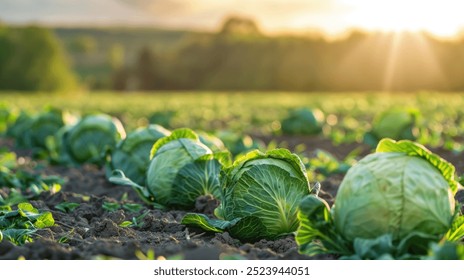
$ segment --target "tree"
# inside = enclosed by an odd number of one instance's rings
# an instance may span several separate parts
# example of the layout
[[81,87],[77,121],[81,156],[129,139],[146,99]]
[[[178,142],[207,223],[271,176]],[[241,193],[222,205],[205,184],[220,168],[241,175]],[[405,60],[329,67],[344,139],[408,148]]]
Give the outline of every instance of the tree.
[[244,17],[236,16],[229,16],[224,22],[221,29],[220,34],[225,35],[258,35],[261,33],[256,23],[252,19]]
[[20,28],[11,28],[6,31],[3,39],[6,46],[5,50],[6,55],[2,58],[0,76],[0,88],[10,90],[41,91],[56,91],[74,88],[76,84],[75,76],[71,71],[60,44],[54,35],[49,30],[38,27],[22,27]]
[[140,50],[136,63],[135,68],[136,79],[138,82],[138,89],[143,90],[151,90],[155,89],[157,78],[158,80],[155,62],[155,57],[151,49],[145,47]]

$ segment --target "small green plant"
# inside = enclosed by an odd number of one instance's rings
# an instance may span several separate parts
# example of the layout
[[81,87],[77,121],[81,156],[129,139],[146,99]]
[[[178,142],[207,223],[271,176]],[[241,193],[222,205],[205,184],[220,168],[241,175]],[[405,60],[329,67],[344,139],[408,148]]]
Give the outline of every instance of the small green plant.
[[[4,197],[0,196],[0,205],[8,205],[11,201],[18,202],[24,201],[35,198],[41,193],[45,191],[49,191],[53,193],[57,193],[61,190],[61,186],[65,181],[64,179],[58,176],[45,176],[28,172],[29,171],[21,170],[13,171],[6,167],[0,165],[0,186],[11,189],[9,197]],[[10,196],[14,196],[13,201]]]
[[112,212],[116,211],[120,209],[123,209],[128,211],[134,213],[140,212],[144,207],[142,204],[134,203],[129,203],[128,200],[128,194],[124,193],[121,198],[120,201],[116,202],[104,201],[102,205],[102,208],[107,211]]
[[65,213],[69,213],[71,212],[80,205],[79,203],[71,202],[64,202],[57,204],[54,208],[61,211]]
[[53,226],[55,222],[51,213],[49,212],[45,212],[41,213],[29,203],[21,203],[17,205],[17,209],[13,210],[10,206],[4,206],[0,208],[0,237],[5,239],[17,245],[21,245],[28,242],[32,242],[35,234],[38,229],[40,229]]

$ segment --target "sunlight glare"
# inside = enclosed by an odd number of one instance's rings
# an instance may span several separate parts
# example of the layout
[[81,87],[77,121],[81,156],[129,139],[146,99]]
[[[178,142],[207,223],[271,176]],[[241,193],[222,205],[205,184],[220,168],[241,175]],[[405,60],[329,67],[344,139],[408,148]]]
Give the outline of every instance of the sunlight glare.
[[454,0],[387,0],[372,1],[370,0],[338,0],[340,4],[345,6],[348,11],[345,18],[346,22],[355,26],[366,29],[371,30],[392,31],[396,32],[405,31],[426,31],[431,32],[439,36],[454,36],[463,26],[462,18],[461,14],[464,9],[464,1]]

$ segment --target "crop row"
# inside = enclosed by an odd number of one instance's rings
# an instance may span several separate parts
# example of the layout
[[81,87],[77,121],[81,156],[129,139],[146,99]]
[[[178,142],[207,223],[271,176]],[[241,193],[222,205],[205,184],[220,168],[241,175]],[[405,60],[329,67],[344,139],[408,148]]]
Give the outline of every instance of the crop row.
[[[321,187],[319,183],[310,184],[305,165],[299,156],[285,149],[253,150],[253,141],[234,152],[235,158],[219,138],[206,134],[199,134],[186,128],[169,131],[158,125],[152,125],[135,130],[127,135],[119,119],[103,114],[87,115],[81,119],[73,118],[60,110],[52,109],[34,116],[22,113],[6,129],[8,135],[14,137],[17,143],[35,150],[35,154],[55,164],[72,165],[91,163],[105,167],[110,182],[131,186],[149,206],[164,209],[192,209],[197,199],[206,196],[219,202],[213,217],[198,213],[187,213],[182,222],[187,225],[214,232],[228,231],[230,235],[242,241],[255,241],[261,239],[274,239],[294,233],[301,252],[307,254],[332,253],[344,258],[378,259],[463,258],[464,218],[454,196],[461,187],[453,166],[421,145],[409,140],[396,141],[386,138],[376,140],[376,152],[369,155],[347,170],[332,208],[318,196]],[[318,123],[312,111],[299,110],[288,118],[287,127],[299,122],[298,115],[305,115],[307,121],[302,127]],[[321,131],[316,127],[311,133]]]

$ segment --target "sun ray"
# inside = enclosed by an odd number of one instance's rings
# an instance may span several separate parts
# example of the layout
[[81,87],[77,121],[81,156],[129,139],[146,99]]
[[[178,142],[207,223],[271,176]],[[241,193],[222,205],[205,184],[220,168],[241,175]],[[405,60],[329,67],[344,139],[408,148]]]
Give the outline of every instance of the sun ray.
[[387,91],[392,90],[395,71],[395,69],[397,65],[399,49],[401,42],[402,38],[401,33],[396,32],[385,36],[389,36],[393,37],[391,38],[388,50],[387,59],[385,69],[385,74],[383,82],[383,90]]

